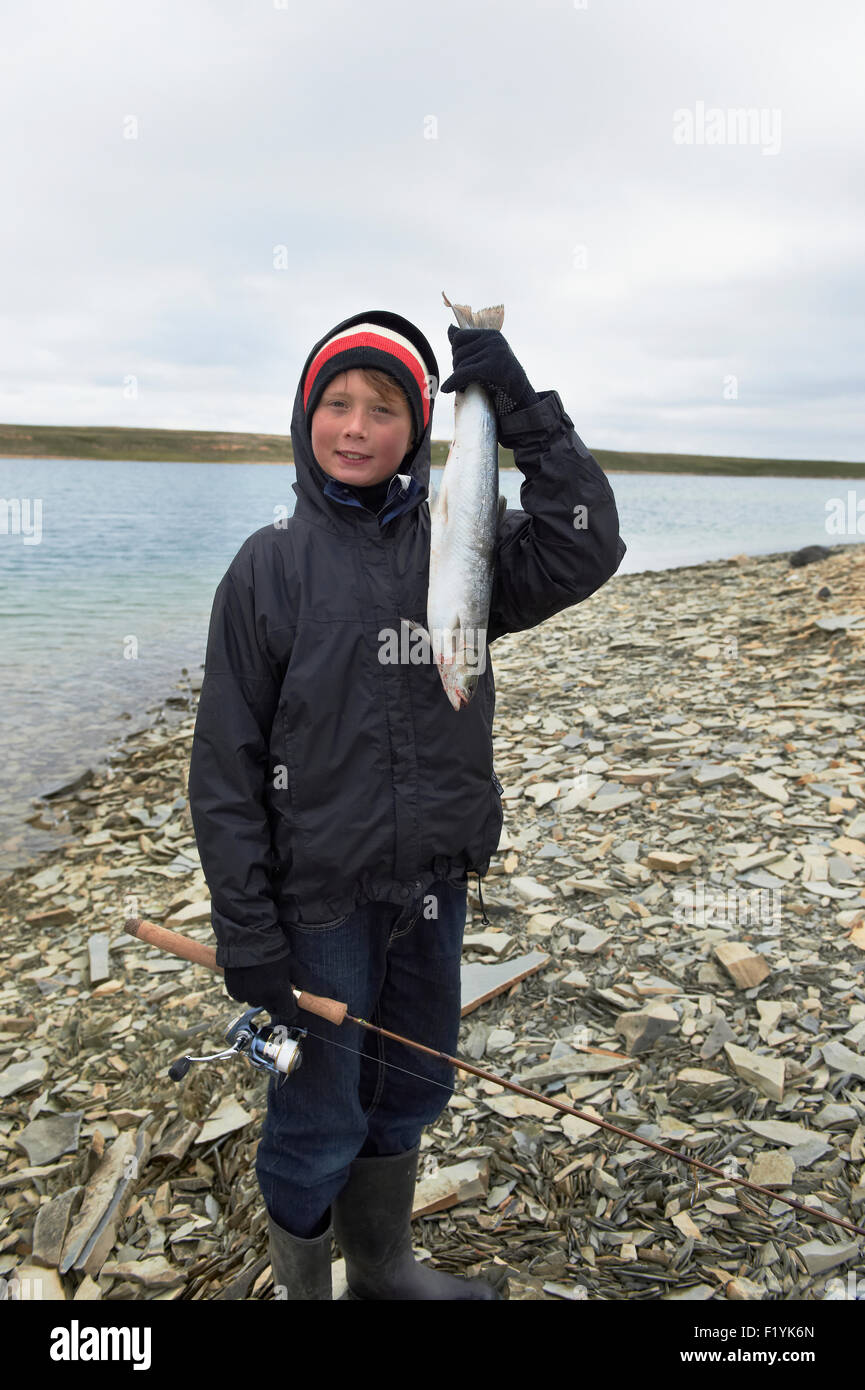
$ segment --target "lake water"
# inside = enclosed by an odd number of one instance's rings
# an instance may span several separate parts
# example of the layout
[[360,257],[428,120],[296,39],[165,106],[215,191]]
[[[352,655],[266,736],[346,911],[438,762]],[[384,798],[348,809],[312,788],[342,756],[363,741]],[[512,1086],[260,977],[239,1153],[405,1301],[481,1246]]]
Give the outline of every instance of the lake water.
[[[30,800],[104,760],[173,691],[183,668],[197,673],[204,658],[209,615],[216,586],[247,535],[274,520],[275,508],[295,506],[292,466],[58,460],[0,459],[0,498],[41,500],[41,537],[31,544],[23,531],[0,533],[0,647],[3,675],[0,828],[0,871],[27,861],[54,840],[21,820],[34,811]],[[826,501],[865,489],[862,480],[754,478],[611,474],[622,534],[629,548],[619,573],[694,564],[739,553],[767,554],[815,543],[850,543],[859,537],[826,535]],[[519,506],[521,473],[503,469],[500,483],[510,505]],[[433,469],[434,487],[442,470]]]

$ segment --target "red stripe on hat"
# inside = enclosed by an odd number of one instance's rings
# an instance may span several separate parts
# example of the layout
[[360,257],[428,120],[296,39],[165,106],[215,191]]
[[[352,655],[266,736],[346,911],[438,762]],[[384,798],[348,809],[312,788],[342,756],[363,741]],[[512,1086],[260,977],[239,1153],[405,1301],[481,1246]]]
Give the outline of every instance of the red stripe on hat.
[[419,358],[389,338],[367,332],[357,334],[346,336],[324,346],[311,363],[304,387],[304,407],[306,407],[317,376],[323,365],[336,356],[357,347],[372,347],[395,357],[409,369],[417,384],[421,395],[424,427],[429,423],[429,398],[426,378],[421,368]]

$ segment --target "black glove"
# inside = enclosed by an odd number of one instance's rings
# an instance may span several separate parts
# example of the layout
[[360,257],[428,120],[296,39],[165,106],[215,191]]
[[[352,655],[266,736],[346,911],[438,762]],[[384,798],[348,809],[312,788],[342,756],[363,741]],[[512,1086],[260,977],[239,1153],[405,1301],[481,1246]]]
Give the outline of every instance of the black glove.
[[291,957],[287,955],[276,960],[260,965],[241,967],[225,967],[223,972],[227,991],[232,998],[249,1005],[265,1008],[272,1016],[289,1022],[298,1016],[298,1006],[292,993],[290,977]]
[[449,325],[448,334],[452,349],[454,372],[440,387],[441,391],[461,390],[474,381],[487,388],[494,398],[496,415],[506,414],[534,403],[539,399],[507,342],[498,329],[462,329]]

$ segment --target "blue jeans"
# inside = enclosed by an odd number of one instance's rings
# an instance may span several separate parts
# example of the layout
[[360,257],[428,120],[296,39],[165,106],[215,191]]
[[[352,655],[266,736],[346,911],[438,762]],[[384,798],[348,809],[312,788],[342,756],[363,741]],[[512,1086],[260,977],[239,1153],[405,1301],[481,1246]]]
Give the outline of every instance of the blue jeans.
[[[304,1011],[292,1022],[308,1029],[299,1070],[279,1085],[275,1077],[269,1079],[267,1112],[256,1157],[256,1174],[267,1210],[279,1226],[299,1237],[317,1234],[356,1157],[395,1154],[416,1148],[423,1128],[438,1117],[453,1093],[454,1067],[347,1022],[338,1027]],[[457,1047],[461,1008],[460,965],[468,889],[441,879],[405,905],[371,902],[333,923],[287,926],[291,947],[293,985],[347,1003],[349,1013],[451,1055]]]

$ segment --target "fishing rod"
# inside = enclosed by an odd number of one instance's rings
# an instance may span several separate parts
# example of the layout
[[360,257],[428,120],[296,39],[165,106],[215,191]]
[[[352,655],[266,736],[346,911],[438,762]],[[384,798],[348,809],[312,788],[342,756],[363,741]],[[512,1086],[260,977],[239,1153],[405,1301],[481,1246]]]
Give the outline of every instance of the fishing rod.
[[[721,1185],[737,1185],[864,1237],[865,1228],[800,1202],[674,1149],[645,1138],[596,1115],[584,1112],[554,1097],[546,1096],[440,1050],[434,1049],[350,1014],[345,1003],[292,988],[298,1007],[338,1027],[349,1022],[410,1048],[446,1062],[453,1067],[618,1135],[722,1180]],[[214,1060],[239,1052],[244,1053],[252,1064],[269,1071],[283,1080],[301,1064],[300,1044],[307,1030],[275,1025],[257,1029],[251,1019],[261,1010],[253,1008],[232,1023],[225,1036],[233,1045],[229,1049],[201,1058],[186,1057],[173,1064],[169,1074],[176,1080],[186,1073],[189,1062]],[[125,923],[125,931],[143,941],[221,974],[214,949],[168,929],[138,918],[128,918]]]

